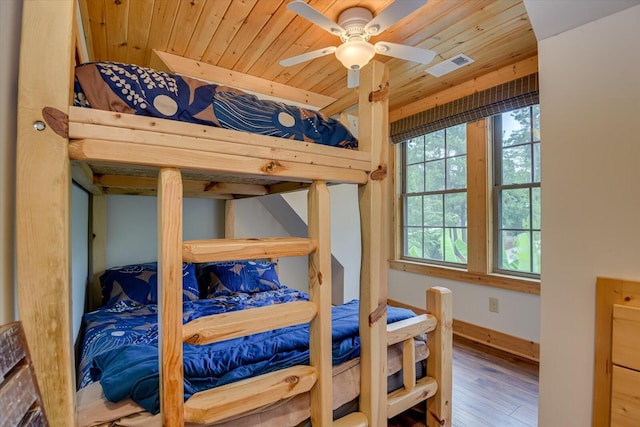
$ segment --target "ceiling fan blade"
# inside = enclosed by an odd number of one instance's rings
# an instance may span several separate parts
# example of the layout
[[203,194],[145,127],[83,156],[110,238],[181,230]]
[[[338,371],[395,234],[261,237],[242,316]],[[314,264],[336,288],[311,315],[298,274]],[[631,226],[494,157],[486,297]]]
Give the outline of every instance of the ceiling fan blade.
[[398,44],[386,42],[379,42],[375,44],[375,52],[383,55],[403,59],[424,64],[428,64],[437,56],[435,51]]
[[371,20],[365,27],[365,31],[372,35],[381,33],[387,28],[427,3],[427,0],[396,0]]
[[339,36],[346,32],[342,27],[311,6],[306,3],[302,0],[295,0],[287,4],[287,8],[292,11],[316,25],[324,29],[330,33]]
[[350,88],[355,88],[359,86],[359,70],[349,69],[348,70],[347,87]]
[[314,59],[330,54],[335,52],[337,48],[334,46],[316,50],[292,57],[284,59],[280,61],[280,65],[287,67],[291,66]]

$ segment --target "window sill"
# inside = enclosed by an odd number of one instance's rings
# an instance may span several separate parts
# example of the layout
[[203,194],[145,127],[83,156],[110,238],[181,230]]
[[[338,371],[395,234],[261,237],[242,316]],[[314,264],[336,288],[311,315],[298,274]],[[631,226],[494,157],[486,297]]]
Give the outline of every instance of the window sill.
[[469,272],[465,270],[441,266],[427,265],[419,263],[402,260],[392,260],[388,263],[391,269],[429,276],[472,283],[487,286],[510,290],[529,294],[540,295],[540,281],[536,279],[521,278],[517,278],[510,276],[495,274],[477,273]]

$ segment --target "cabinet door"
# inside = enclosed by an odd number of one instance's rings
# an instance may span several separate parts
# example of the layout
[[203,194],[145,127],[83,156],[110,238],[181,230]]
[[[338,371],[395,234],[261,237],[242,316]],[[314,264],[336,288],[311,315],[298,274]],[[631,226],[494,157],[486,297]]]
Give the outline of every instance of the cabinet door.
[[640,426],[640,372],[613,365],[612,386],[611,415],[611,427],[635,427]]
[[612,361],[614,364],[640,371],[640,308],[621,305],[614,305],[613,310],[612,354]]

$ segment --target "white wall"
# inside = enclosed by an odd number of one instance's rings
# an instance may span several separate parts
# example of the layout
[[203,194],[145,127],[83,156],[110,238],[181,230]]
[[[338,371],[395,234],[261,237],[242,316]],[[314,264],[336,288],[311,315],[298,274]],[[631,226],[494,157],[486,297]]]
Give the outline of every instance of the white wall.
[[[107,195],[107,267],[154,261],[157,261],[157,201],[156,197]],[[221,200],[203,199],[193,199],[185,198],[183,206],[183,240],[219,238],[224,237],[224,204]]]
[[89,194],[76,184],[73,184],[71,190],[71,273],[72,299],[72,327],[74,340],[77,337],[81,324],[88,281],[88,266],[89,240],[88,236],[89,228]]
[[539,423],[543,427],[591,425],[594,335],[595,282],[598,275],[640,280],[640,228],[638,220],[640,209],[640,135],[637,125],[640,121],[640,5],[539,42],[539,58],[541,93],[542,171],[542,227],[544,235],[542,258],[540,406]]
[[[329,186],[331,209],[331,249],[333,256],[344,266],[344,278],[343,303],[359,297],[361,246],[360,223],[358,199],[358,187],[354,183]],[[307,200],[308,190],[283,194],[283,197],[306,223],[308,215],[308,207]]]
[[[540,296],[462,282],[437,278],[394,270],[389,270],[388,294],[390,299],[421,308],[426,307],[426,290],[433,286],[441,286],[449,288],[452,292],[453,300],[453,318],[459,320],[531,341],[539,342],[540,324]],[[492,296],[499,299],[499,313],[489,312],[489,300]]]
[[0,0],[0,325],[16,319],[14,281],[15,283],[14,253],[15,167],[16,115],[19,43],[20,38],[21,0]]
[[[253,198],[236,200],[235,217],[235,238],[286,237],[291,237],[289,233],[283,227],[259,201]],[[281,257],[278,263],[278,275],[281,283],[289,287],[306,292],[308,292],[308,257]]]

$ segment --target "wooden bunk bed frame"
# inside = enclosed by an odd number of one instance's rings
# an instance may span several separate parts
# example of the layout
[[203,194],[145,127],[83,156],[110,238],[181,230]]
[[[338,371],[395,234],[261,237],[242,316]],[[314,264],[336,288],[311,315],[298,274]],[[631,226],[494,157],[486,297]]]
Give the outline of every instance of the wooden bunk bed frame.
[[[84,174],[86,187],[96,192],[96,183],[118,176],[94,176],[86,165],[107,164],[128,175],[131,167],[157,172],[160,358],[160,384],[163,425],[178,426],[187,421],[211,421],[251,409],[250,402],[262,405],[309,389],[311,394],[311,418],[313,426],[384,426],[388,418],[428,398],[427,422],[430,426],[451,424],[451,294],[444,288],[431,288],[427,294],[429,314],[386,327],[388,234],[388,194],[388,100],[388,75],[384,64],[373,62],[362,70],[359,100],[359,129],[360,151],[343,150],[183,123],[70,107],[76,41],[75,0],[51,1],[24,0],[20,65],[17,157],[17,274],[19,313],[28,340],[47,415],[52,425],[75,425],[75,374],[71,325],[70,254],[70,187],[73,161]],[[250,323],[242,320],[241,313],[207,318],[201,322],[197,338],[207,342],[221,340],[220,327],[237,321],[240,336],[310,320],[311,366],[298,366],[202,393],[183,402],[182,343],[192,326],[182,326],[181,269],[183,261],[198,262],[302,255],[309,255],[309,302],[256,309]],[[328,183],[358,183],[362,236],[362,259],[360,293],[361,386],[359,411],[334,422],[331,409],[331,348],[330,217]],[[191,192],[210,197],[212,188],[228,186],[248,194],[268,187],[272,193],[309,185],[309,239],[226,239],[182,242],[182,198]],[[404,351],[404,388],[387,396],[386,366],[387,344],[402,342],[406,349],[413,348],[413,336],[429,331],[428,378],[415,381],[413,351]],[[149,187],[148,177],[128,177]],[[232,184],[225,184],[223,178],[232,176]]]

